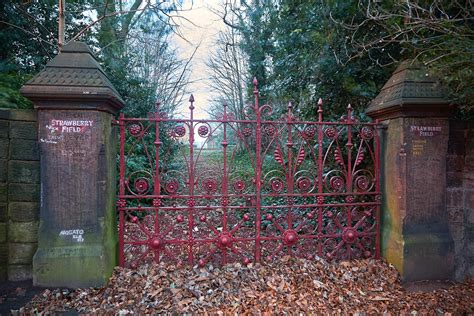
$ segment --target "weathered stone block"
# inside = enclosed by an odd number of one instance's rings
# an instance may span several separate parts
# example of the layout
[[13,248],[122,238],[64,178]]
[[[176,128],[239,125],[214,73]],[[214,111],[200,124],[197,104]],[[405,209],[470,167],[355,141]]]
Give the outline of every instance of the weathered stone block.
[[8,195],[9,197],[9,201],[19,201],[34,202],[39,201],[40,190],[40,186],[37,184],[16,184],[14,183],[9,185]]
[[459,208],[463,206],[463,190],[461,189],[449,189],[445,192],[447,192],[447,200],[446,198],[448,208]]
[[465,213],[466,223],[469,225],[474,225],[474,208],[467,208],[465,209]]
[[4,243],[7,242],[7,223],[0,223],[0,243]]
[[464,204],[465,208],[469,208],[473,210],[474,213],[474,190],[465,190],[464,196],[465,198]]
[[31,222],[39,220],[39,203],[35,202],[10,202],[8,207],[8,211],[9,217],[12,221],[17,222]]
[[10,121],[10,138],[13,139],[13,138],[26,139],[36,140],[37,138],[37,122]]
[[474,277],[474,262],[470,262],[472,263],[470,264],[468,270],[467,268],[466,277]]
[[4,281],[7,280],[7,267],[5,264],[4,266],[0,265],[0,281]]
[[0,203],[0,222],[6,222],[8,218],[8,204],[6,203]]
[[27,222],[23,223],[11,222],[10,221],[8,231],[8,238],[9,242],[18,243],[34,243],[38,241],[38,222]]
[[455,257],[459,260],[456,260],[455,265],[455,280],[459,282],[463,282],[465,279],[466,275],[466,271],[467,267],[464,259],[462,259],[458,257]]
[[448,172],[453,171],[461,171],[463,170],[465,159],[464,161],[464,156],[460,155],[451,155],[447,157],[447,170]]
[[8,260],[8,264],[22,264],[31,265],[32,263],[33,257],[36,251],[37,247],[37,243],[9,243]]
[[8,161],[5,159],[0,159],[0,182],[7,182],[8,176]]
[[0,243],[0,266],[3,266],[7,264],[8,260],[8,245],[5,243]]
[[462,140],[458,141],[456,141],[450,140],[449,144],[448,145],[448,153],[452,154],[459,155],[463,156],[465,154],[466,148],[465,144]]
[[0,202],[6,202],[8,199],[8,188],[6,183],[0,183]]
[[449,228],[451,235],[454,241],[457,242],[464,240],[465,235],[464,234],[464,223],[460,222],[456,222],[458,223],[450,223]]
[[8,164],[8,175],[10,183],[31,183],[29,184],[39,183],[40,179],[40,170],[38,161],[25,161],[11,160]]
[[[454,277],[454,243],[449,232],[428,232],[421,234],[410,234],[405,236],[404,259],[404,272],[402,276],[403,281],[419,280],[450,279]],[[426,264],[428,262],[431,264]]]
[[36,121],[37,119],[37,112],[36,110],[24,109],[0,109],[0,119],[18,121]]
[[474,155],[466,155],[465,158],[465,166],[464,171],[467,173],[474,173]]
[[454,171],[452,172],[447,172],[446,174],[447,188],[455,188],[462,187],[463,185],[463,179],[464,177],[463,172],[460,172]]
[[447,209],[448,215],[448,219],[449,223],[463,223],[464,221],[464,210],[461,208],[452,208],[448,207]]
[[0,138],[0,159],[8,159],[9,149],[9,139],[4,138]]
[[35,160],[33,161],[39,160],[39,154],[38,145],[37,141],[33,140],[12,139],[10,143],[10,159],[15,160]]
[[474,257],[474,243],[472,242],[468,242],[467,244],[466,242],[465,252],[466,250],[466,255],[470,257]]
[[18,281],[31,280],[32,278],[32,266],[30,265],[9,265],[8,268],[8,280],[11,281]]
[[9,138],[9,121],[5,120],[0,120],[0,138]]

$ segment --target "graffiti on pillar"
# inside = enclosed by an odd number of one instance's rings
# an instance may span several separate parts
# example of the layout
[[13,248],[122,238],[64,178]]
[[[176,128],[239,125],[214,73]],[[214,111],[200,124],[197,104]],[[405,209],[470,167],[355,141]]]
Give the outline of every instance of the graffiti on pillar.
[[83,238],[84,230],[82,229],[75,229],[71,230],[61,230],[61,233],[60,231],[59,236],[69,236],[71,237],[73,241],[80,242],[84,242],[84,236]]
[[78,134],[82,134],[89,130],[93,126],[94,122],[93,120],[70,120],[66,119],[62,120],[58,119],[52,119],[44,126],[48,132],[45,138],[41,138],[39,142],[56,144],[64,138],[64,134],[71,134],[69,133]]

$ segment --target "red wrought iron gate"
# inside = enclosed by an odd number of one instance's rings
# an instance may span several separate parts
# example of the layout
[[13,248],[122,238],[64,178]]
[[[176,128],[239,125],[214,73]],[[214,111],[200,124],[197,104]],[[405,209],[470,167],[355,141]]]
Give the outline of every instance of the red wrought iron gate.
[[177,265],[243,263],[267,261],[285,254],[309,259],[319,256],[328,260],[379,257],[380,190],[379,137],[376,123],[361,123],[354,117],[350,105],[346,115],[336,122],[324,122],[322,102],[318,103],[318,121],[302,121],[293,113],[291,103],[286,114],[279,119],[270,119],[273,109],[268,105],[260,106],[257,86],[255,81],[255,103],[246,108],[244,119],[237,119],[225,108],[220,118],[203,120],[194,118],[194,98],[190,98],[190,116],[186,119],[167,118],[158,109],[147,118],[128,118],[120,115],[120,176],[118,200],[120,265],[134,268],[143,263],[164,261]]

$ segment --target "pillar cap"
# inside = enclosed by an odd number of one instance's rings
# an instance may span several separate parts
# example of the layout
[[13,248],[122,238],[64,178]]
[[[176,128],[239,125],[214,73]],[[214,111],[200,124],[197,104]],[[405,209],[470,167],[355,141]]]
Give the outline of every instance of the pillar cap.
[[440,84],[438,78],[429,73],[427,69],[419,63],[409,60],[402,62],[381,90],[379,94],[369,105],[366,114],[375,119],[387,119],[399,117],[448,117],[455,106],[448,101],[446,89]]
[[124,106],[124,102],[95,58],[91,50],[85,43],[76,41],[71,41],[64,46],[60,53],[47,64],[43,70],[25,84],[20,91],[22,95],[34,102],[35,109],[56,109],[95,110],[105,111],[111,113],[116,113]]

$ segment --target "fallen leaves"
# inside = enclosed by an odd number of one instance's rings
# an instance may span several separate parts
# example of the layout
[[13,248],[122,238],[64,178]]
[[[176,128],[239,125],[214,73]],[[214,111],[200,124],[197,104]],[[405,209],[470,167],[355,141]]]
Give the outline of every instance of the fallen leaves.
[[129,314],[172,313],[246,314],[303,313],[396,313],[447,314],[474,313],[474,280],[452,286],[448,289],[440,289],[429,292],[406,292],[400,284],[397,272],[394,267],[380,260],[357,260],[349,262],[329,263],[321,259],[310,261],[285,257],[278,261],[266,265],[252,264],[245,266],[237,263],[218,268],[210,266],[204,268],[180,269],[166,264],[142,266],[135,270],[116,268],[108,286],[100,289],[56,290],[46,290],[31,301],[20,312],[30,313],[35,310],[44,314],[73,310],[83,313],[92,313],[125,315]]

